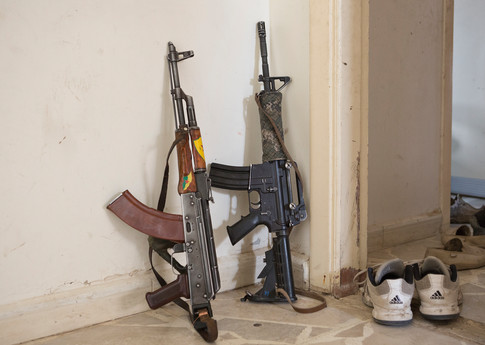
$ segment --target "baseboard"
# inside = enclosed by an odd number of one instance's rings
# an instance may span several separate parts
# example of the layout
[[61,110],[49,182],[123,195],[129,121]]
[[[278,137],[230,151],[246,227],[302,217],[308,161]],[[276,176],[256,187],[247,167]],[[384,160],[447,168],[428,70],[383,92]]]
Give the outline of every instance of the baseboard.
[[[0,334],[2,334],[2,344],[10,345],[57,334],[108,321],[148,310],[144,296],[147,291],[152,291],[157,288],[158,284],[150,271],[146,271],[108,278],[84,287],[34,298],[7,305],[0,306]],[[264,267],[264,253],[267,249],[263,248],[253,252],[232,256],[223,257],[218,259],[221,279],[221,292],[253,284],[260,281],[257,277]],[[292,252],[292,262],[295,284],[297,288],[309,290],[309,258],[302,254]],[[176,279],[169,266],[164,265],[157,268],[167,280]]]
[[[65,332],[149,310],[144,297],[147,291],[152,291],[159,286],[150,271],[144,271],[120,276],[112,277],[85,287],[34,298],[7,305],[0,306],[0,332],[3,345],[10,345]],[[265,265],[263,261],[265,248],[256,251],[235,256],[222,257],[218,260],[221,279],[221,292],[253,284],[258,281],[257,276]],[[166,264],[160,268],[160,273],[169,280],[176,278]]]
[[417,240],[431,237],[439,233],[442,222],[442,214],[433,214],[400,221],[388,224],[373,225],[369,226],[368,233],[368,251],[370,252],[395,246]]
[[309,261],[309,257],[305,255],[300,253],[292,252],[292,261],[293,275],[295,288],[306,290],[310,290],[310,284]]

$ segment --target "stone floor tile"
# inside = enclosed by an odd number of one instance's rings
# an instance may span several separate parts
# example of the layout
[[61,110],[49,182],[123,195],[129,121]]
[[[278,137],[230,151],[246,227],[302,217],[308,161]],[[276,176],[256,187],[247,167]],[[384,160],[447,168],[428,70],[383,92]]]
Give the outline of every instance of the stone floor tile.
[[485,322],[485,314],[484,310],[485,304],[485,288],[480,287],[472,284],[467,284],[462,286],[462,290],[464,299],[460,316],[461,315],[464,318],[475,321],[480,322]]
[[[218,323],[219,338],[214,344],[233,345],[256,344],[261,345],[279,344],[304,345],[316,344],[337,345],[387,345],[432,344],[447,345],[458,344],[462,345],[485,344],[485,267],[476,270],[459,271],[464,300],[461,316],[456,320],[439,322],[426,320],[419,314],[419,301],[415,300],[412,306],[414,316],[411,325],[399,327],[382,326],[374,322],[371,315],[372,309],[364,305],[359,294],[337,299],[327,296],[328,307],[314,314],[298,314],[286,303],[265,304],[267,303],[240,302],[245,293],[245,288],[221,293],[212,303],[215,318]],[[164,307],[71,332],[29,342],[25,345],[111,345],[206,344],[193,328],[186,311],[171,302]],[[395,247],[369,254],[369,264],[382,262],[397,257],[405,260],[422,259],[427,246],[439,245],[439,237]],[[297,303],[303,306],[310,306],[319,302],[300,296]],[[258,286],[250,286],[249,291],[257,291]]]

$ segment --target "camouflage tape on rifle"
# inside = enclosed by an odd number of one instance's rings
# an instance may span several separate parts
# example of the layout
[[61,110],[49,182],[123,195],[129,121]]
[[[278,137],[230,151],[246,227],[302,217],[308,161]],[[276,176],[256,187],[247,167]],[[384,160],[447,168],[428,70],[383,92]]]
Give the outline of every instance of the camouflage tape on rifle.
[[[262,143],[262,148],[263,154],[262,158],[263,162],[282,159],[286,160],[287,158],[277,137],[274,128],[261,109],[259,109],[261,127]],[[280,92],[274,91],[264,91],[259,96],[260,102],[262,107],[275,123],[283,138],[283,128],[281,111],[282,95]]]

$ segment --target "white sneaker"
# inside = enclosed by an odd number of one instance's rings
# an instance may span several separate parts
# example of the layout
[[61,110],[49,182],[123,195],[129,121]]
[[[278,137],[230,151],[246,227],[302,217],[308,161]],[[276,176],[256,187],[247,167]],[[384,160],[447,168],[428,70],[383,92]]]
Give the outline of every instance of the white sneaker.
[[374,268],[368,268],[367,276],[364,287],[363,302],[368,306],[373,307],[372,316],[377,323],[387,325],[402,325],[410,323],[412,320],[411,302],[414,291],[413,270],[411,266],[405,266],[403,262],[399,259],[393,259],[383,264],[374,272]]
[[421,265],[415,264],[413,265],[416,288],[421,304],[419,309],[424,318],[432,320],[448,320],[458,318],[460,311],[459,305],[462,303],[463,296],[459,284],[457,272],[455,265],[447,266],[440,260],[433,256],[427,256]]

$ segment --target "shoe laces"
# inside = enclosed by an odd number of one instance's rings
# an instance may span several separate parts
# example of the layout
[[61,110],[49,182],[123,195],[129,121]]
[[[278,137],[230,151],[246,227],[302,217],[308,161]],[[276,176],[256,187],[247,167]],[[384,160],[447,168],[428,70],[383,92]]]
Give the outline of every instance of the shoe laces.
[[[362,287],[365,285],[366,281],[365,276],[361,278],[361,276],[362,276],[368,272],[368,268],[372,268],[374,271],[379,267],[387,262],[388,261],[370,266],[367,267],[367,268],[360,271],[355,275],[353,279],[353,283],[357,285],[358,287]],[[416,264],[422,264],[424,260],[425,259],[414,259],[416,260],[403,261],[404,266]]]

